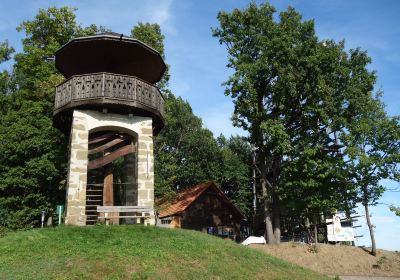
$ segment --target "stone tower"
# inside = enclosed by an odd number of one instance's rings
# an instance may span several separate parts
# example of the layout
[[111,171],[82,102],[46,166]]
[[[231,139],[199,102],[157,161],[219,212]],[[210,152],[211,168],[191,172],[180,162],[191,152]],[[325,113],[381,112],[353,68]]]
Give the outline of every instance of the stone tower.
[[[145,206],[153,208],[154,200],[154,174],[153,137],[164,127],[164,98],[155,85],[161,78],[167,66],[158,52],[138,40],[114,33],[105,33],[98,35],[75,38],[59,49],[55,55],[55,66],[67,79],[56,87],[53,121],[53,125],[69,136],[69,162],[66,198],[66,216],[65,223],[71,225],[86,225],[96,223],[98,219],[97,206]],[[125,219],[124,223],[136,223],[134,219]]]

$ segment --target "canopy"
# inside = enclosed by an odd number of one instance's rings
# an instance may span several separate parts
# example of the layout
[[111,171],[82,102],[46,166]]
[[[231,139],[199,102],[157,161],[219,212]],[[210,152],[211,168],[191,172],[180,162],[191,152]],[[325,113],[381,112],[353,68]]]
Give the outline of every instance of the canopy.
[[153,84],[159,81],[166,70],[166,66],[160,54],[155,50],[138,40],[115,33],[105,33],[97,35],[77,38],[73,39],[56,51],[55,58],[55,67],[67,78],[75,75],[102,72],[106,72],[125,75],[134,76]]

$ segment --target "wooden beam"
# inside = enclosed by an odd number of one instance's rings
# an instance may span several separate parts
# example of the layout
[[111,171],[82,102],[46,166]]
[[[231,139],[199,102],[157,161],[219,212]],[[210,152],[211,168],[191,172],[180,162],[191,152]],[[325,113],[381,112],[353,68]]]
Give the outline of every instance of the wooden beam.
[[112,162],[105,167],[104,176],[103,198],[103,205],[106,206],[112,206],[114,205],[113,186],[113,169]]
[[[103,205],[106,206],[113,206],[114,204],[113,180],[113,167],[112,163],[110,163],[105,167],[104,176],[103,199]],[[112,218],[108,220],[106,220],[106,224],[108,222],[112,224],[119,224],[119,219],[117,218]],[[110,215],[108,213],[103,215],[105,216],[105,217]],[[110,213],[111,216],[115,215],[113,214],[115,213]]]
[[88,169],[94,169],[102,167],[110,163],[119,157],[135,152],[135,148],[132,144],[128,144],[128,145],[122,147],[108,154],[101,158],[96,159],[88,163]]
[[113,136],[117,134],[115,133],[106,133],[102,135],[91,139],[89,139],[89,143],[87,144],[91,145],[96,143],[101,142],[108,139]]
[[111,141],[99,146],[95,148],[89,149],[88,154],[94,154],[103,151],[116,145],[124,141],[124,139],[119,138],[115,138],[117,139],[111,140]]

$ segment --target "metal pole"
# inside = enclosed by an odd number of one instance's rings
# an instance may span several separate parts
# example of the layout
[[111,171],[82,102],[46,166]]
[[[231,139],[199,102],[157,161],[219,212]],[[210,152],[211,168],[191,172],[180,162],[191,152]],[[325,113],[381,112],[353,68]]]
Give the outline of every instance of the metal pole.
[[252,230],[252,234],[254,234],[256,228],[256,224],[257,202],[256,183],[256,151],[254,147],[253,148],[252,154],[253,160],[253,185],[252,183],[253,191],[253,213]]
[[256,163],[256,159],[255,148],[253,148],[253,181],[253,210],[254,216],[256,215],[256,211],[257,207],[256,202],[256,167],[255,169]]
[[44,226],[45,215],[46,213],[47,212],[43,211],[42,211],[41,215],[42,213],[41,218],[41,228],[45,227]]

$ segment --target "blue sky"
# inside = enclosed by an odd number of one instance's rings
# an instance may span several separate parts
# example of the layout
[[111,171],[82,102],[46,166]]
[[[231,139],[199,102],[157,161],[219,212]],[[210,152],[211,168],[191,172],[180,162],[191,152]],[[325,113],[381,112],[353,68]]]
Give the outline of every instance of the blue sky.
[[[0,42],[6,39],[20,52],[22,34],[17,32],[16,28],[23,20],[32,19],[40,8],[46,8],[53,5],[58,7],[66,5],[78,8],[77,21],[83,25],[95,24],[105,26],[119,33],[130,34],[130,29],[138,22],[156,22],[160,24],[165,37],[167,63],[171,66],[171,75],[170,86],[173,92],[189,101],[197,115],[202,117],[205,126],[218,135],[244,134],[240,129],[232,127],[230,118],[233,108],[231,100],[223,94],[224,89],[221,83],[226,80],[231,72],[226,69],[227,55],[225,48],[219,45],[218,40],[212,37],[210,28],[219,26],[216,17],[219,10],[229,11],[235,8],[245,8],[249,1],[219,1],[149,0],[145,1],[129,0],[124,1],[102,0],[70,1],[40,1],[21,0],[17,1],[1,0],[0,5]],[[280,11],[286,9],[288,5],[292,5],[307,19],[315,19],[317,34],[322,39],[345,40],[347,49],[359,47],[367,51],[373,60],[371,68],[376,70],[379,78],[375,88],[384,90],[383,99],[387,106],[388,113],[392,115],[400,115],[400,85],[397,81],[400,73],[400,2],[395,0],[377,1],[326,0],[310,1],[270,1]],[[373,222],[376,226],[377,244],[379,248],[400,250],[400,219],[388,210],[387,204],[400,204],[400,192],[387,192],[380,200],[381,204],[371,209]],[[365,236],[358,241],[358,245],[369,245],[368,232],[362,219],[363,228],[357,230],[357,234]],[[387,188],[398,188],[399,184],[386,181]],[[359,213],[363,215],[364,211],[360,209]]]

